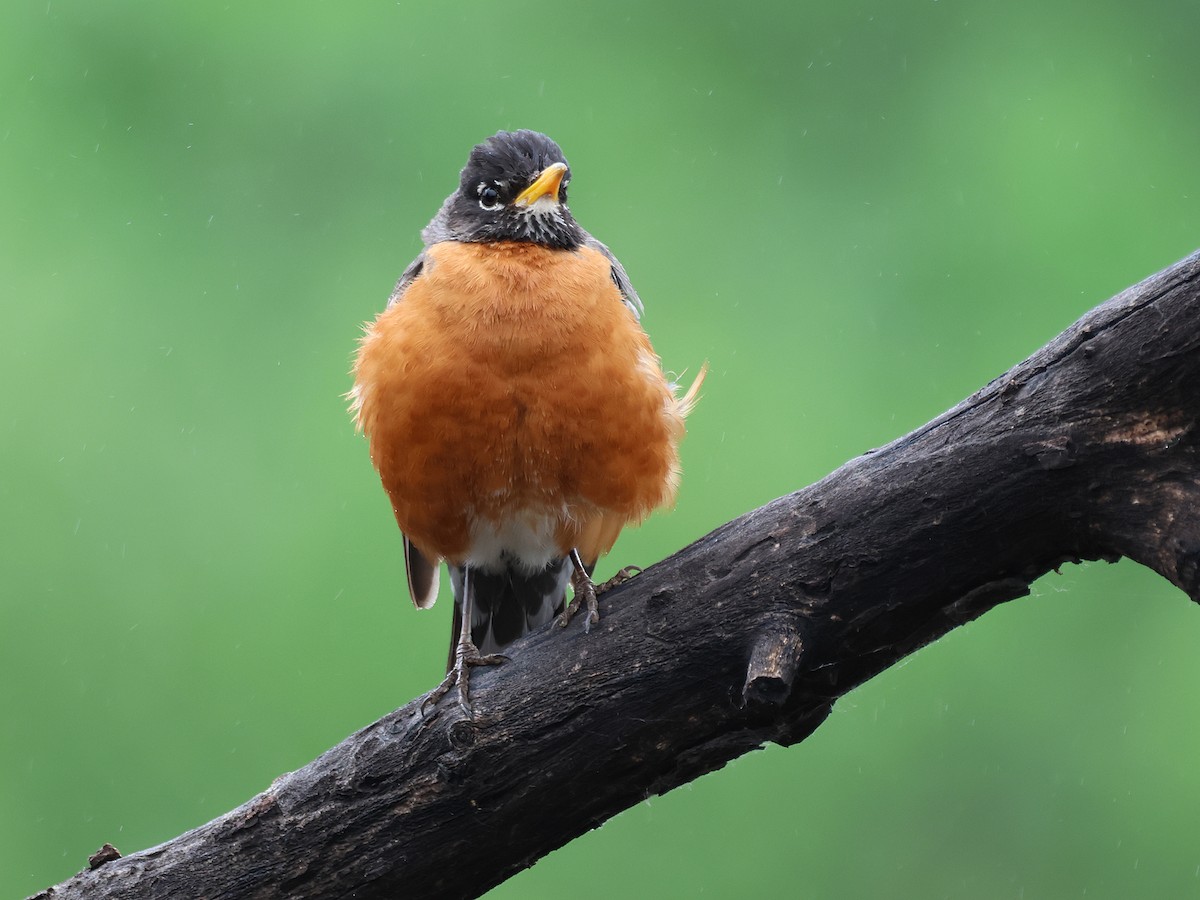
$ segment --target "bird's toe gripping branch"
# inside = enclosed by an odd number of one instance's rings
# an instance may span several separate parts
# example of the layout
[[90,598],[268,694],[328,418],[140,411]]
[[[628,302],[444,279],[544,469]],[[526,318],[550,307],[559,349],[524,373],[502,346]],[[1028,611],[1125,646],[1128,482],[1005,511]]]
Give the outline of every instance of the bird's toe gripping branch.
[[509,660],[504,654],[494,654],[482,655],[471,641],[459,641],[456,647],[455,662],[440,685],[429,693],[422,702],[421,709],[423,715],[428,707],[436,705],[451,689],[457,686],[459,706],[467,718],[473,718],[474,712],[470,697],[469,684],[470,668],[477,666],[487,666],[498,665]]

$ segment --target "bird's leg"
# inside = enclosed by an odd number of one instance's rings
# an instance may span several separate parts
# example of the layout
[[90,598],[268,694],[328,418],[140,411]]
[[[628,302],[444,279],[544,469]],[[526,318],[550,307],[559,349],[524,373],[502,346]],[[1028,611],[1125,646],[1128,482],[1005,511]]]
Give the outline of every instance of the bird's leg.
[[500,664],[509,658],[501,654],[481,655],[471,637],[471,627],[473,611],[473,597],[469,567],[464,567],[462,582],[463,586],[462,611],[460,630],[455,646],[454,662],[442,683],[430,693],[422,703],[422,712],[428,705],[434,705],[452,688],[457,686],[460,706],[467,717],[474,717],[469,695],[469,673],[471,667]]
[[570,555],[573,571],[571,580],[573,591],[572,600],[560,616],[558,622],[561,627],[565,627],[579,610],[581,605],[586,606],[587,612],[584,622],[584,632],[588,634],[591,626],[598,623],[599,619],[596,588],[580,557],[577,549],[571,548]]

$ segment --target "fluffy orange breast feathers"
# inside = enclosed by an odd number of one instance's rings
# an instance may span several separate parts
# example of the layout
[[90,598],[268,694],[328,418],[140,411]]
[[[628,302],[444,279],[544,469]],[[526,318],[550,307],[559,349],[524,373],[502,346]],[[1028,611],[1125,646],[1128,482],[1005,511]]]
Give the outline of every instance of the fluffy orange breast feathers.
[[554,250],[531,244],[440,244],[431,247],[423,270],[403,296],[369,327],[355,366],[354,404],[358,423],[370,438],[371,454],[404,535],[426,558],[488,569],[499,565],[507,553],[533,571],[576,548],[589,566],[610,549],[621,529],[673,500],[679,477],[677,446],[700,379],[684,397],[676,397],[645,334],[608,275],[609,261],[594,249]]

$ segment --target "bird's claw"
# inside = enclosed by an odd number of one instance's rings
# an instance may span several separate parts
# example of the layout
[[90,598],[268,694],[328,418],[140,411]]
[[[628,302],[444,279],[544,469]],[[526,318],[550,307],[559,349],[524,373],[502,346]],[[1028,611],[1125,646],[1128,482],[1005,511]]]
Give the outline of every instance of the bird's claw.
[[595,587],[595,593],[598,595],[623,584],[642,573],[643,569],[638,566],[631,565],[622,568],[609,579],[601,584]]
[[469,695],[469,672],[472,667],[497,665],[507,661],[510,658],[502,654],[494,654],[482,655],[472,642],[460,643],[456,646],[455,662],[442,682],[425,697],[421,705],[421,715],[425,714],[428,707],[435,705],[453,688],[457,686],[459,706],[468,718],[473,718],[474,714]]
[[592,626],[598,624],[599,618],[597,596],[628,581],[643,571],[639,566],[625,566],[601,585],[596,585],[584,569],[578,567],[572,575],[572,584],[574,595],[571,601],[557,619],[558,626],[565,628],[583,606],[587,611],[584,621],[584,634],[589,633]]
[[587,611],[584,621],[584,632],[589,634],[591,626],[597,624],[599,620],[597,597],[597,590],[592,580],[584,570],[578,568],[572,576],[573,598],[558,618],[559,626],[565,628],[583,606]]

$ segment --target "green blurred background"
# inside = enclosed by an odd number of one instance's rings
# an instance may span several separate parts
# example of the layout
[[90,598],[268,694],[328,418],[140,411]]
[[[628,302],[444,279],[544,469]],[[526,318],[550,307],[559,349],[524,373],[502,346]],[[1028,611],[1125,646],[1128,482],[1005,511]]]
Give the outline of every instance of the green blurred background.
[[[677,509],[624,536],[606,565],[657,560],[737,514],[805,484],[931,418],[1042,345],[1093,305],[1197,248],[1200,145],[1197,3],[933,2],[602,4],[167,4],[136,0],[9,2],[0,13],[0,510],[0,897],[20,897],[73,874],[105,840],[131,853],[217,816],[437,681],[448,641],[450,604],[417,614],[403,589],[399,535],[342,397],[360,324],[378,312],[474,143],[503,127],[543,129],[562,144],[573,166],[572,210],[622,258],[648,307],[645,322],[669,370],[713,368],[684,449],[685,479]],[[786,751],[773,746],[619,816],[493,892],[499,898],[645,896],[1104,897],[1200,895],[1200,615],[1175,588],[1124,562],[1072,567],[853,692],[809,741]]]

